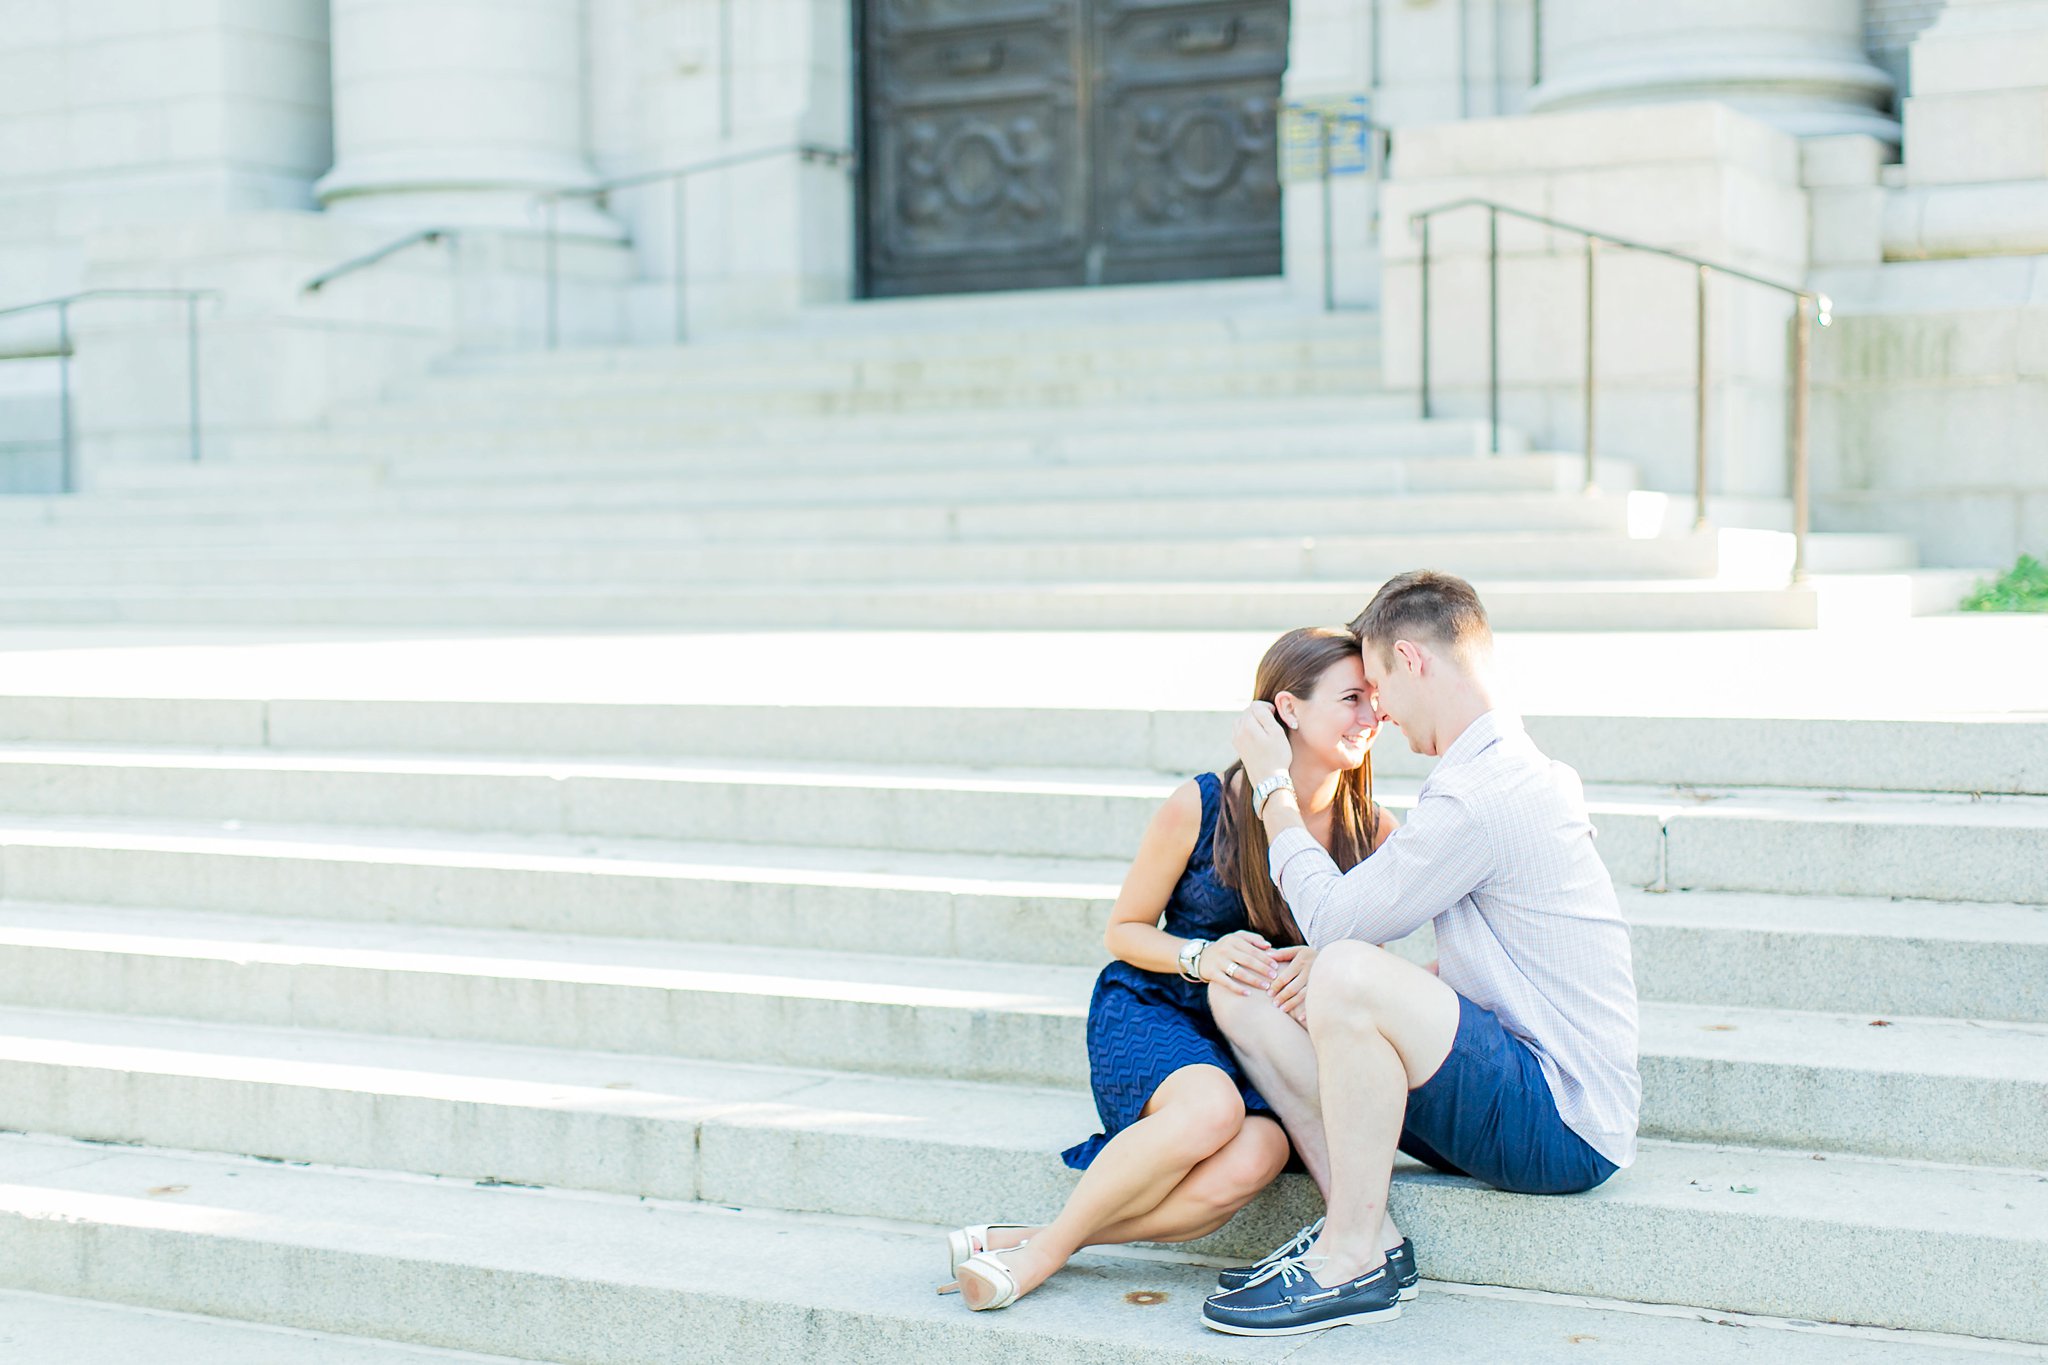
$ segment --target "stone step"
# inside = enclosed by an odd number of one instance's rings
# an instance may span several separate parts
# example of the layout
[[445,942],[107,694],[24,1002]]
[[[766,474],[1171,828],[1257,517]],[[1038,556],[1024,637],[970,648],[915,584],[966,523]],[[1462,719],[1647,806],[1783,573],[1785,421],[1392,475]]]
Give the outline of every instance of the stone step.
[[716,345],[680,349],[655,348],[639,363],[567,363],[550,366],[480,367],[432,370],[389,391],[401,401],[424,397],[501,395],[522,402],[541,394],[571,397],[728,389],[881,389],[1075,381],[1150,374],[1238,372],[1277,379],[1305,370],[1344,368],[1371,375],[1379,363],[1378,336],[1355,330],[1348,334],[1250,340],[1221,340],[1156,334],[1121,338],[1055,338],[1050,345],[1011,336],[961,337],[939,346],[927,339],[891,350],[841,345],[823,354],[815,347],[783,352],[771,348]]
[[[221,828],[196,824],[51,822],[0,826],[0,879],[16,900],[142,909],[165,906],[210,913],[660,939],[857,952],[883,945],[903,954],[1093,967],[1105,960],[1100,939],[1125,864],[1119,860],[1036,859],[609,839],[547,839],[282,827]],[[2029,906],[1729,893],[1624,891],[1639,990],[1645,1000],[1892,1016],[1942,1016],[2048,1024],[2048,908]],[[1421,962],[1435,954],[1425,929],[1399,948]]]
[[[0,929],[0,1002],[28,1008],[120,1013],[512,1044],[691,1055],[702,1060],[1071,1088],[1088,1084],[1084,1021],[1092,969],[671,942],[8,903]],[[2048,1152],[2048,1028],[2038,1025],[1904,1018],[1875,1025],[1867,1016],[1650,1003],[1643,1006],[1644,1135],[2015,1166]]]
[[[1001,1314],[975,1315],[930,1291],[943,1268],[936,1229],[350,1173],[12,1139],[0,1141],[0,1247],[0,1275],[16,1286],[148,1304],[178,1304],[215,1315],[590,1365],[674,1359],[682,1342],[703,1360],[883,1358],[914,1363],[981,1359],[992,1345],[1017,1362],[1243,1360],[1271,1358],[1273,1346],[1204,1331],[1194,1312],[1214,1272],[1177,1258],[1089,1255],[1031,1299]],[[1709,1191],[1725,1172],[1711,1161],[1696,1169],[1703,1188],[1672,1192],[1620,1233],[1699,1227],[1781,1236],[1802,1258],[1725,1255],[1726,1242],[1685,1231],[1656,1253],[1613,1260],[1613,1238],[1546,1246],[1540,1260],[1557,1283],[1675,1289],[1784,1303],[1842,1303],[1842,1314],[2009,1337],[2042,1336],[2038,1302],[2013,1302],[2031,1258],[2010,1213],[1967,1224],[1921,1216],[1902,1176],[1882,1166],[1828,1207],[1854,1221],[1801,1222],[1817,1208]],[[1778,1350],[1818,1364],[1983,1360],[1984,1343],[1827,1331],[1759,1322],[1729,1333],[1716,1317],[1431,1285],[1397,1322],[1290,1340],[1290,1360],[1354,1360],[1366,1348],[1422,1362],[1590,1360],[1697,1359],[1706,1365]],[[1583,1231],[1614,1202],[1600,1197],[1551,1201],[1490,1256],[1497,1261],[1567,1226]],[[1956,1296],[1924,1267],[1947,1265],[1985,1290]],[[1477,1191],[1457,1202],[1483,1236],[1491,1208]],[[1874,1269],[1868,1252],[1873,1228],[1902,1258]],[[1431,1230],[1416,1233],[1424,1258],[1432,1256]]]
[[0,1291],[0,1357],[28,1365],[183,1365],[293,1365],[522,1365],[509,1358],[341,1335],[38,1294]]
[[[1574,533],[1454,533],[1164,539],[1098,539],[971,542],[732,542],[695,549],[534,543],[476,544],[457,547],[383,546],[369,552],[349,541],[258,549],[193,545],[108,552],[0,551],[0,584],[25,586],[218,585],[570,585],[577,583],[747,585],[872,584],[1159,581],[1292,582],[1390,577],[1419,564],[1443,564],[1476,578],[1784,581],[1793,559],[1792,537],[1764,530],[1712,532],[1642,539]],[[1914,552],[1910,539],[1886,539],[1899,568],[1910,568]]]
[[[1372,579],[1343,583],[1124,583],[814,586],[797,595],[781,587],[651,591],[645,584],[403,586],[349,585],[158,587],[0,589],[0,621],[22,624],[447,627],[470,628],[908,629],[1053,630],[1152,629],[1281,631],[1307,622],[1347,620],[1380,584]],[[1895,626],[1917,615],[1950,611],[1981,574],[1973,570],[1821,576],[1790,587],[1745,586],[1710,580],[1477,581],[1496,629],[1519,631],[1790,630]]]
[[[1212,770],[1229,758],[1227,739],[1236,710],[928,705],[801,705],[749,702],[746,725],[734,725],[732,704],[686,702],[477,700],[331,697],[329,676],[311,680],[266,679],[264,699],[228,696],[0,695],[0,742],[48,745],[219,746],[248,749],[506,754],[887,765],[958,765],[967,757],[983,768],[1113,768],[1164,776]],[[1775,787],[2048,796],[2048,717],[2001,715],[1833,719],[1539,713],[1523,717],[1529,734],[1547,754],[1573,766],[1586,782],[1677,787]],[[1383,778],[1425,778],[1436,760],[1408,750],[1396,727],[1374,751],[1375,771]],[[658,666],[646,657],[624,666]]]
[[1234,500],[1220,494],[1046,499],[832,500],[762,504],[706,505],[673,488],[667,499],[632,507],[390,508],[368,499],[337,507],[303,503],[293,509],[262,507],[176,510],[129,503],[36,518],[22,514],[12,540],[26,548],[39,542],[112,547],[158,544],[219,545],[228,532],[239,545],[423,546],[476,544],[615,545],[762,541],[807,544],[820,540],[1027,541],[1035,537],[1288,537],[1298,546],[1303,535],[1395,524],[1407,533],[1656,534],[1671,518],[1674,500],[1660,494],[1635,493],[1571,498],[1529,493],[1313,497],[1290,494],[1247,495]]
[[[433,757],[267,751],[228,752],[0,746],[0,811],[39,817],[210,820],[785,844],[879,850],[1099,859],[1127,859],[1174,780],[1146,772],[985,771],[822,764]],[[1595,784],[1587,792],[1603,858],[1618,885],[2048,904],[2048,799],[2028,797],[1682,789]],[[1398,814],[1411,806],[1416,783],[1402,778],[1380,783],[1380,801]]]
[[[1327,442],[1350,434],[1363,440],[1378,423],[1407,428],[1418,418],[1411,395],[1368,392],[1361,396],[1296,396],[1277,399],[1240,398],[1219,400],[1189,397],[1170,403],[1103,403],[1081,408],[1048,405],[903,412],[774,413],[756,408],[722,416],[698,410],[685,421],[529,421],[516,427],[462,423],[265,435],[251,445],[273,459],[376,453],[391,458],[424,456],[434,460],[505,452],[602,453],[666,449],[685,444],[852,440],[967,441],[1069,436],[1084,431],[1115,433],[1158,447],[1172,430],[1196,427],[1273,437]],[[1446,452],[1467,455],[1493,453],[1486,425],[1467,420],[1445,423]],[[1524,434],[1504,429],[1500,453],[1519,454],[1530,449]],[[1430,453],[1412,447],[1399,453]]]
[[[366,465],[316,482],[320,469],[300,471],[298,480],[266,478],[272,466],[114,466],[95,475],[93,495],[84,501],[36,500],[33,511],[115,514],[212,513],[245,506],[287,515],[299,514],[308,496],[319,496],[324,507],[358,505],[395,509],[622,506],[685,501],[692,506],[805,506],[831,502],[1046,501],[1048,478],[1057,478],[1060,500],[1228,496],[1239,466],[1255,462],[1263,487],[1351,487],[1381,498],[1422,494],[1581,494],[1583,462],[1569,454],[1486,457],[1263,453],[1220,444],[1179,458],[1065,459],[1021,448],[958,452],[958,467],[890,457],[891,447],[804,447],[763,451],[680,451],[596,461],[550,460],[414,463],[379,472]],[[1634,467],[1623,462],[1601,461],[1598,486],[1608,495],[1634,491]],[[788,483],[795,473],[805,477],[799,490]],[[20,520],[57,519],[16,512]],[[33,504],[8,502],[7,511]]]
[[1366,312],[1328,313],[1303,311],[1295,301],[1262,299],[1255,308],[1215,300],[1167,309],[1158,297],[1120,299],[1115,307],[1080,309],[1081,300],[1063,299],[1052,309],[1044,293],[1033,293],[1029,310],[1023,294],[973,296],[975,306],[950,317],[908,318],[903,301],[863,301],[848,310],[811,305],[793,322],[755,333],[724,333],[684,344],[585,348],[557,351],[457,352],[434,363],[431,372],[438,375],[684,369],[710,361],[795,359],[814,360],[978,355],[1007,356],[1068,352],[1140,352],[1154,348],[1346,342],[1376,345],[1381,331],[1377,314]]
[[1237,398],[1270,402],[1298,397],[1337,398],[1376,392],[1380,380],[1376,364],[1336,363],[1258,371],[1223,363],[1204,370],[1136,370],[1129,373],[1065,378],[1012,376],[1000,367],[942,382],[849,387],[822,382],[779,384],[765,374],[758,385],[657,386],[627,391],[562,392],[553,384],[536,384],[517,394],[448,392],[431,389],[409,398],[387,398],[372,404],[338,406],[329,413],[329,426],[342,431],[411,428],[461,423],[513,427],[527,420],[684,421],[766,415],[790,416],[852,414],[944,413],[1002,408],[1033,408],[1084,416],[1090,406]]

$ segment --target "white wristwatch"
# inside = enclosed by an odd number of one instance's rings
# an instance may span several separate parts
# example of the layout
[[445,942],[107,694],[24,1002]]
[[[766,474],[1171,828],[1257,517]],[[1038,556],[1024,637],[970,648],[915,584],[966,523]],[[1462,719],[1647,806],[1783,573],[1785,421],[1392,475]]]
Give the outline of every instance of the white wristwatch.
[[1200,971],[1200,962],[1205,949],[1209,945],[1209,940],[1191,939],[1184,943],[1178,955],[1180,973],[1183,979],[1196,983],[1204,981]]
[[1264,806],[1276,792],[1284,788],[1292,791],[1293,785],[1290,773],[1283,771],[1258,783],[1253,790],[1252,801],[1255,818],[1263,819]]

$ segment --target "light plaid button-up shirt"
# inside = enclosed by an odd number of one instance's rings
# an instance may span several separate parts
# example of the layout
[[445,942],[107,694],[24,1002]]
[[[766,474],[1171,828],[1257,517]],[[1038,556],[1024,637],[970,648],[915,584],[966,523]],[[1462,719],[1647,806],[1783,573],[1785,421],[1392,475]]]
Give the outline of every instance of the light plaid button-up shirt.
[[1577,772],[1542,755],[1514,715],[1496,710],[1479,717],[1441,756],[1404,825],[1373,855],[1342,875],[1320,845],[1302,829],[1287,830],[1271,844],[1270,870],[1308,943],[1320,947],[1343,938],[1389,943],[1434,920],[1440,979],[1474,1003],[1494,1012],[1509,1032],[1531,1044],[1566,1124],[1616,1166],[1629,1166],[1635,1154],[1641,1089],[1638,1071],[1638,1019],[1629,938],[1608,873],[1598,855]]

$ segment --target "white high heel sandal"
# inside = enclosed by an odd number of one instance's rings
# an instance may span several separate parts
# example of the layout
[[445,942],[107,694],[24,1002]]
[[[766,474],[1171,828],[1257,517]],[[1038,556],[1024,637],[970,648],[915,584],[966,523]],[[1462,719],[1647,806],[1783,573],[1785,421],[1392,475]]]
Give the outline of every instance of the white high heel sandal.
[[1017,1301],[1020,1291],[1014,1272],[999,1259],[1001,1255],[1020,1248],[1007,1248],[1000,1251],[986,1251],[975,1254],[959,1267],[957,1282],[964,1302],[971,1311],[987,1311],[1007,1308]]
[[937,1292],[942,1295],[960,1291],[959,1279],[963,1265],[972,1258],[989,1251],[989,1235],[996,1231],[1024,1231],[1034,1225],[996,1223],[984,1225],[971,1225],[948,1233],[949,1270],[952,1280],[939,1288]]

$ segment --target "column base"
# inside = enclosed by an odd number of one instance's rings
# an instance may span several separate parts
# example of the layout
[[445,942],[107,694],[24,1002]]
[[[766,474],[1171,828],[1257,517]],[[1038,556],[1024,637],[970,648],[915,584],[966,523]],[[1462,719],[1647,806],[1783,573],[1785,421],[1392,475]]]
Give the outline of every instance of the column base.
[[1528,93],[1529,112],[1563,112],[1622,106],[1713,100],[1800,137],[1864,133],[1895,145],[1901,138],[1900,123],[1877,108],[1892,96],[1891,79],[1871,64],[1815,58],[1758,59],[1750,57],[1675,58],[1639,61],[1546,81]]
[[1883,243],[1885,260],[1900,261],[2048,253],[2048,181],[2037,180],[1967,185],[1919,186],[1888,191],[1884,209]]
[[[541,194],[594,185],[588,169],[569,159],[539,156],[502,155],[497,157],[451,159],[437,152],[350,158],[315,185],[315,195],[331,214],[356,220],[389,223],[398,228],[459,227],[539,232],[546,226]],[[580,197],[557,201],[557,224],[563,234],[613,241],[625,239],[625,229],[590,198]]]

